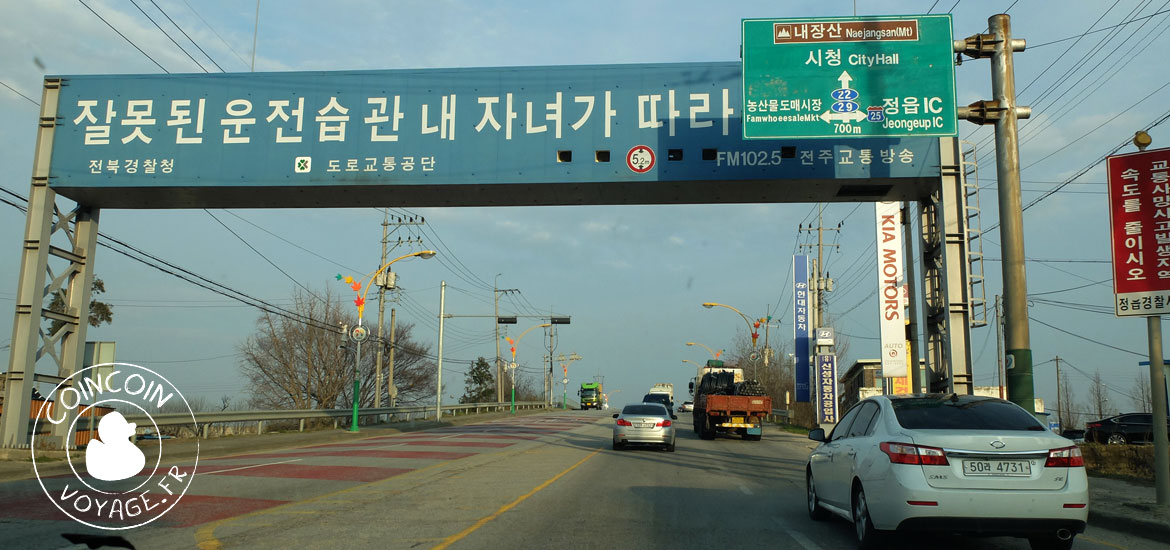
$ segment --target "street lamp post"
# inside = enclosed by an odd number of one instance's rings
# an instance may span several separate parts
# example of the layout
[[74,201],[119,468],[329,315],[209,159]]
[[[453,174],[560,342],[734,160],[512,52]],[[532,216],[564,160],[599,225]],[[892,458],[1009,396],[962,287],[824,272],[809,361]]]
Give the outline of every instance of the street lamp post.
[[[354,302],[358,309],[358,323],[350,336],[356,341],[354,379],[354,387],[351,425],[349,431],[358,432],[358,426],[360,383],[359,377],[361,353],[361,343],[369,332],[363,327],[363,317],[365,301],[370,285],[364,282],[376,280],[388,268],[397,261],[416,256],[425,259],[433,258],[437,252],[432,250],[425,250],[406,254],[392,260],[381,266],[375,271],[358,280],[348,277],[343,278],[355,292],[362,291],[361,295],[356,298]],[[336,279],[343,280],[342,275],[338,274]],[[379,390],[380,395],[380,380],[378,380]]]
[[701,304],[702,306],[709,309],[717,306],[729,309],[733,311],[743,318],[748,327],[752,342],[753,349],[756,347],[758,336],[758,332],[756,332],[756,325],[744,314],[734,307],[724,304],[712,302],[706,302]]
[[713,359],[717,359],[722,352],[721,349],[718,353],[710,347],[698,342],[687,342],[686,345],[689,346],[699,346],[707,350],[711,355]]
[[515,414],[515,370],[517,366],[515,361],[517,345],[522,338],[531,331],[537,328],[551,327],[551,323],[543,323],[531,327],[523,332],[514,340],[510,337],[506,338],[510,346],[510,350],[512,358],[509,368],[511,372],[511,414]]

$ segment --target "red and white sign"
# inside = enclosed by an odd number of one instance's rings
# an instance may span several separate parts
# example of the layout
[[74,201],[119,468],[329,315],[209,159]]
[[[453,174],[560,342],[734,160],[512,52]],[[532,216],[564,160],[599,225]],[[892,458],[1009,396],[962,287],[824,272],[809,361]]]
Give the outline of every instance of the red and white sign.
[[1146,316],[1170,313],[1170,148],[1107,157],[1107,169],[1115,300],[1115,315],[1120,316]]
[[626,159],[627,166],[631,171],[641,174],[648,172],[655,166],[655,156],[654,152],[650,147],[643,145],[637,145],[629,150]]
[[881,350],[882,376],[886,378],[907,376],[906,334],[903,297],[904,278],[901,207],[899,202],[876,202],[875,206],[879,302],[879,326]]

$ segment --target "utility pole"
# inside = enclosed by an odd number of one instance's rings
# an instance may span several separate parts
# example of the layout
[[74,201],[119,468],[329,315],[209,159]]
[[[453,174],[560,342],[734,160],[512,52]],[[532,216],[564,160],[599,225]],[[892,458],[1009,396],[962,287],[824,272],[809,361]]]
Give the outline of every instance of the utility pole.
[[445,294],[446,284],[444,279],[441,283],[439,318],[439,328],[437,358],[436,403],[436,422],[442,422],[442,373],[444,334],[444,325],[446,317],[445,312]]
[[497,401],[501,403],[505,402],[502,398],[504,367],[502,361],[500,349],[499,320],[499,299],[501,294],[514,293],[518,293],[520,289],[498,289],[498,277],[502,274],[497,274],[493,287],[495,319],[496,360],[496,389]]
[[912,203],[904,200],[902,208],[902,220],[904,233],[903,242],[905,260],[904,273],[907,288],[908,310],[906,330],[907,352],[910,364],[908,370],[910,393],[919,393],[922,383],[919,357],[918,330],[918,312],[917,308],[918,294],[917,281],[914,265],[914,245],[915,235],[912,214]]
[[[814,296],[812,301],[813,307],[813,328],[818,328],[823,326],[824,293],[832,291],[833,287],[832,281],[824,271],[823,252],[825,247],[839,248],[839,244],[824,244],[824,231],[840,231],[841,227],[840,223],[834,228],[827,228],[823,226],[823,203],[818,203],[818,219],[816,228],[817,238],[817,244],[800,244],[801,249],[806,247],[810,249],[816,247],[817,257],[813,262],[813,272],[815,279],[814,283],[810,285]],[[814,229],[810,223],[808,228],[800,227],[800,232],[812,233]]]
[[1057,401],[1057,408],[1056,406],[1058,420],[1058,424],[1060,424],[1062,430],[1065,429],[1063,418],[1062,399],[1060,369],[1060,359],[1059,355],[1054,357],[1056,377]]
[[[375,281],[378,286],[378,310],[377,337],[379,344],[376,355],[375,408],[381,407],[383,354],[383,324],[385,304],[385,293],[388,288],[394,289],[394,277],[388,273],[382,273],[380,281]],[[421,225],[425,221],[420,217],[417,222],[414,217],[404,218],[398,216],[393,224],[389,221],[388,210],[384,210],[384,219],[382,223],[381,258],[379,268],[386,265],[388,254],[403,244],[415,242],[409,239],[405,241],[400,239],[394,246],[388,249],[389,226],[393,225],[397,228],[408,225]],[[390,401],[392,407],[396,393],[393,387],[393,360],[391,355],[388,391],[390,392]],[[392,321],[391,332],[391,347],[393,346],[394,332]],[[421,238],[417,241],[421,246]]]
[[388,352],[388,378],[387,387],[389,399],[389,406],[392,407],[396,406],[397,389],[395,385],[394,377],[395,357],[396,335],[396,309],[391,307],[391,313],[389,331],[390,329],[390,344]]
[[1004,394],[1004,356],[1002,347],[1003,341],[1003,320],[1001,315],[1000,306],[1001,295],[995,295],[995,303],[997,359],[997,381],[999,396],[1002,400],[1006,397]]
[[1023,52],[1026,45],[1024,39],[1012,39],[1010,17],[1004,13],[989,17],[989,34],[977,34],[954,43],[954,52],[974,58],[990,57],[993,101],[982,100],[958,109],[958,117],[980,125],[994,124],[995,132],[1000,228],[1002,239],[1002,269],[1007,382],[1009,400],[1032,412],[1035,408],[1034,401],[1033,364],[1028,322],[1025,259],[1020,184],[1018,119],[1030,117],[1031,108],[1017,106],[1014,76],[1013,52]]
[[555,327],[548,327],[549,337],[549,359],[548,370],[546,374],[546,380],[547,402],[550,407],[552,406],[553,365],[554,366],[553,358],[555,347],[554,339],[555,333]]

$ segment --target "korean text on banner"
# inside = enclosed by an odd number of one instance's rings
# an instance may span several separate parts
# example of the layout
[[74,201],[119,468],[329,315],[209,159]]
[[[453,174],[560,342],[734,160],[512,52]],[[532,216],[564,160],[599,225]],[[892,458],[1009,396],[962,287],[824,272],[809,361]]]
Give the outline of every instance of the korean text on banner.
[[816,374],[817,378],[817,415],[819,424],[834,424],[838,422],[837,376],[836,356],[831,354],[818,354]]
[[882,369],[882,377],[902,377],[907,375],[906,360],[906,334],[902,287],[904,280],[903,252],[901,234],[901,217],[900,204],[896,202],[875,202],[878,264],[879,317]]
[[1120,316],[1140,316],[1170,314],[1170,147],[1150,151],[1107,157],[1107,173],[1115,299],[1115,315]]
[[795,384],[796,402],[811,402],[810,375],[810,321],[808,257],[804,255],[794,255],[793,259],[794,283],[794,314]]

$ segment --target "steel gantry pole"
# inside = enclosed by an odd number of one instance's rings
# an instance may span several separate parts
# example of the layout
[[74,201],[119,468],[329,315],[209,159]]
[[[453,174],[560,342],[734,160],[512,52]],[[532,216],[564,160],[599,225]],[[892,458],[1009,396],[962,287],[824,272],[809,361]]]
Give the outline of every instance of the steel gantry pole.
[[989,17],[989,34],[978,34],[955,43],[955,51],[976,58],[987,57],[991,59],[993,100],[976,102],[959,110],[959,116],[977,124],[994,123],[995,131],[1000,227],[1002,238],[1002,266],[1006,371],[1009,400],[1030,411],[1034,410],[1033,364],[1028,322],[1024,237],[1020,185],[1018,119],[1030,117],[1030,108],[1016,105],[1013,58],[1013,52],[1023,52],[1026,45],[1024,39],[1012,39],[1010,17],[1004,13]]

